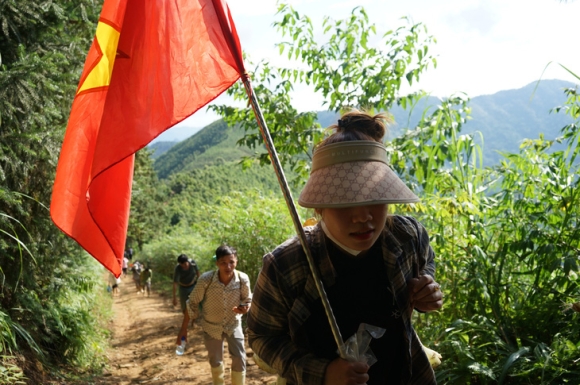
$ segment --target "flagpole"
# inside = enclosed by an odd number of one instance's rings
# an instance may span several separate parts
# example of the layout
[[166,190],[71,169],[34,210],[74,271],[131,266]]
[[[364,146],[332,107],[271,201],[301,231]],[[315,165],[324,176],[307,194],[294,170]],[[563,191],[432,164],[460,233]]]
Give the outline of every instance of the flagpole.
[[212,0],[224,37],[229,48],[232,53],[239,73],[249,99],[261,133],[289,210],[297,233],[308,262],[315,284],[319,294],[331,328],[341,358],[347,359],[346,349],[335,318],[327,296],[321,281],[316,267],[298,214],[274,145],[256,97],[247,74],[244,69],[243,58],[241,48],[233,20],[224,0]]
[[242,77],[243,83],[257,121],[258,125],[280,185],[294,225],[308,262],[317,289],[321,298],[323,306],[330,324],[331,329],[341,358],[346,359],[347,355],[343,340],[327,296],[314,261],[295,205],[283,170],[270,134],[248,76],[245,73]]

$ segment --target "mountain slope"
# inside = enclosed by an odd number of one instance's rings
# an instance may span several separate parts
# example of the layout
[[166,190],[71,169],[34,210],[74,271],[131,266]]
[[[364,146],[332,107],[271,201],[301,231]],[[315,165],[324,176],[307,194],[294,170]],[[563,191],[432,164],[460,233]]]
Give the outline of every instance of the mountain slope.
[[[561,105],[567,100],[563,90],[568,87],[573,87],[574,83],[558,80],[543,80],[539,83],[533,82],[520,89],[501,91],[491,95],[484,95],[475,97],[469,101],[468,106],[472,108],[471,119],[466,122],[461,130],[464,135],[478,132],[483,135],[483,144],[476,134],[476,142],[483,145],[484,160],[486,167],[497,163],[501,158],[499,152],[518,152],[519,146],[523,139],[530,138],[537,138],[542,132],[548,140],[558,137],[561,128],[571,122],[571,117],[561,114],[550,113],[554,107]],[[439,103],[438,98],[429,97],[422,100],[408,118],[410,113],[397,106],[391,112],[394,116],[396,124],[391,128],[391,137],[396,136],[407,127],[414,127],[418,122],[425,108],[435,109]]]
[[[563,104],[566,99],[563,89],[574,85],[569,82],[558,80],[543,80],[538,84],[534,82],[520,89],[501,91],[495,94],[478,96],[469,101],[468,106],[472,108],[471,118],[463,125],[462,134],[481,133],[483,137],[483,144],[476,134],[476,142],[483,145],[485,166],[496,164],[501,158],[500,152],[517,152],[520,144],[524,138],[537,138],[541,132],[549,139],[557,138],[561,128],[571,122],[571,118],[563,114],[557,114],[549,112],[555,107]],[[227,127],[223,120],[218,120],[199,131],[194,135],[170,148],[155,160],[154,167],[161,179],[166,178],[171,174],[183,171],[189,171],[209,165],[237,161],[243,156],[251,154],[253,150],[238,147],[235,143],[244,135],[240,129]],[[440,104],[439,99],[435,97],[426,97],[418,103],[412,111],[403,110],[399,105],[390,110],[396,122],[389,128],[389,138],[396,137],[409,127],[415,127],[424,113],[428,114]],[[336,123],[339,115],[329,111],[319,111],[318,120],[323,127]]]
[[570,117],[561,113],[552,113],[552,109],[563,104],[567,100],[563,90],[574,85],[572,83],[556,80],[544,80],[537,85],[532,83],[520,89],[503,91],[497,93],[493,95],[473,98],[472,103],[472,120],[465,125],[464,132],[469,133],[478,131],[483,134],[484,142],[484,154],[487,166],[500,160],[499,151],[512,152],[517,152],[522,140],[528,138],[538,138],[541,132],[548,139],[553,139],[559,136],[561,128],[573,121]]
[[153,143],[153,142],[148,145],[147,148],[151,150],[151,158],[155,160],[156,159],[169,150],[174,146],[180,142],[178,141],[158,141]]
[[250,154],[251,150],[237,146],[235,144],[243,135],[242,130],[228,127],[223,120],[220,119],[207,126],[189,138],[183,141],[178,143],[157,158],[154,163],[154,168],[160,178],[165,179],[170,175],[176,173],[201,168],[208,165],[233,161],[237,161],[242,157]]

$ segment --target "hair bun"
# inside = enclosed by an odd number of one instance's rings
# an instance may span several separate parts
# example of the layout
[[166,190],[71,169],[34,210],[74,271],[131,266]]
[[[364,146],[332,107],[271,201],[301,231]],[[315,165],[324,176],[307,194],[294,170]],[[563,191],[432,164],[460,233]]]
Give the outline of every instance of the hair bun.
[[349,116],[345,116],[340,119],[338,119],[338,127],[339,131],[342,130],[346,130],[348,125],[350,124],[351,120]]

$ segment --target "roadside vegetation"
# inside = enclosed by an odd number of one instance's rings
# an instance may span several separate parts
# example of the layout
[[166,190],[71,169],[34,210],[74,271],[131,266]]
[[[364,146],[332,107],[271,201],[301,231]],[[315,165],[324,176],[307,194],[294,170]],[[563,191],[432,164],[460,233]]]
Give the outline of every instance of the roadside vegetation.
[[[568,102],[554,108],[554,113],[567,114],[574,122],[561,128],[559,138],[531,138],[522,143],[519,152],[503,154],[500,164],[483,168],[481,141],[460,131],[470,115],[469,97],[453,94],[425,112],[420,122],[387,143],[392,166],[423,200],[410,207],[392,207],[395,212],[416,216],[429,230],[438,261],[437,278],[446,296],[443,311],[415,316],[416,327],[424,344],[442,353],[444,362],[436,371],[440,384],[535,384],[578,383],[580,379],[580,290],[579,177],[580,96],[574,88],[563,90]],[[88,0],[0,0],[0,309],[0,383],[47,383],[51,378],[72,383],[98,377],[106,366],[110,305],[103,268],[52,224],[48,210],[56,163],[74,93],[103,2]],[[295,232],[262,143],[251,109],[214,105],[226,124],[216,124],[205,143],[197,143],[181,157],[171,152],[157,159],[163,174],[156,172],[150,153],[143,149],[137,155],[127,244],[136,250],[134,259],[151,265],[159,282],[169,283],[177,255],[184,252],[197,260],[203,270],[211,269],[214,249],[224,241],[238,248],[241,268],[255,282],[263,255]],[[424,71],[437,69],[428,47],[436,43],[424,25],[404,21],[392,31],[378,31],[362,8],[356,8],[345,20],[326,20],[322,26],[313,26],[307,17],[282,4],[275,27],[282,34],[280,52],[287,57],[288,68],[276,68],[265,62],[246,63],[279,154],[296,192],[305,180],[313,145],[325,135],[313,112],[299,113],[292,105],[291,90],[299,84],[308,84],[324,97],[328,110],[336,112],[349,105],[382,112],[396,105],[411,109],[424,94],[399,95],[402,84],[419,82]],[[241,160],[231,160],[232,144],[221,152],[214,145],[227,141],[231,134],[238,138]],[[247,100],[241,85],[237,84],[227,92],[239,100]],[[204,159],[201,169],[192,165],[198,159]],[[553,151],[555,144],[564,144],[564,150]],[[313,214],[300,209],[303,220]]]

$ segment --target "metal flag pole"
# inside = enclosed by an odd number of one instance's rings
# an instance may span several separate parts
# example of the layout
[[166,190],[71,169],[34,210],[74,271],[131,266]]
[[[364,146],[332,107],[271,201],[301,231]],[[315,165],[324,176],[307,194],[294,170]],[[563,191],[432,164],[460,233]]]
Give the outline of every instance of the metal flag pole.
[[276,151],[258,102],[256,98],[247,73],[244,69],[242,53],[234,23],[228,8],[224,0],[212,0],[223,34],[234,60],[249,99],[265,144],[281,188],[294,225],[303,249],[305,253],[315,284],[319,294],[331,328],[341,358],[347,359],[346,349],[330,304],[317,270],[304,232],[282,168]]
[[247,74],[243,74],[242,79],[243,83],[257,121],[258,125],[280,185],[294,225],[305,254],[325,311],[341,358],[347,359],[346,351],[343,340],[331,307],[314,262],[306,237],[283,170],[280,163],[277,153],[256,97]]

